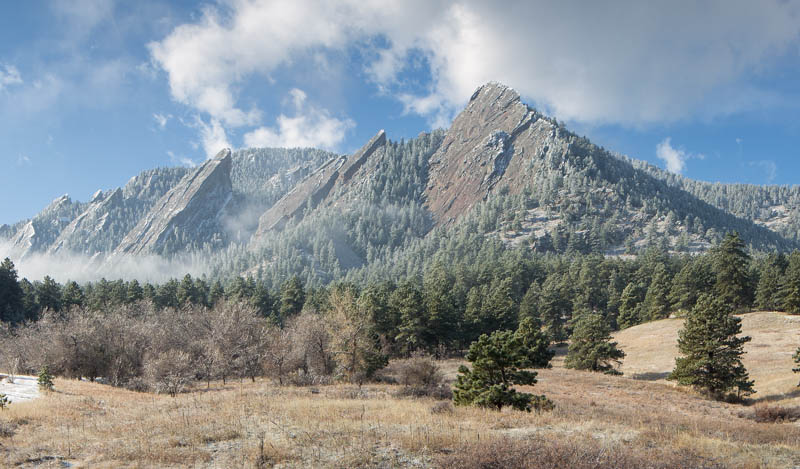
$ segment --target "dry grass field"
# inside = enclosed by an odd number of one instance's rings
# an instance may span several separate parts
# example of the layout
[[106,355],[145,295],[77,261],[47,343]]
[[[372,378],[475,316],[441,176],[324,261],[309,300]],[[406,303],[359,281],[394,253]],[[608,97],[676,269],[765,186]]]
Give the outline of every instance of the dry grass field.
[[[782,405],[800,405],[800,388],[795,387],[800,380],[800,374],[793,374],[790,370],[795,366],[792,360],[793,353],[800,345],[800,317],[771,312],[755,312],[741,315],[743,333],[753,339],[744,346],[746,352],[743,362],[755,384],[756,394],[752,395],[752,400],[778,402]],[[617,333],[615,339],[627,354],[621,369],[626,376],[640,379],[663,382],[674,366],[677,353],[677,343],[678,333],[683,323],[683,319],[666,319],[640,325]]]
[[[280,387],[266,381],[216,384],[174,397],[132,392],[100,384],[58,379],[54,391],[34,401],[16,403],[0,414],[0,464],[4,467],[82,467],[86,468],[155,467],[283,468],[424,467],[498,468],[503,467],[645,468],[700,467],[789,468],[800,466],[800,426],[793,423],[757,423],[749,418],[755,407],[709,401],[691,392],[660,381],[660,374],[671,369],[669,351],[680,321],[669,320],[637,327],[642,335],[637,337],[634,330],[622,331],[617,338],[629,355],[623,368],[627,376],[617,377],[566,370],[557,365],[554,369],[541,371],[533,392],[546,395],[556,403],[555,411],[540,414],[455,407],[433,399],[397,397],[399,386],[388,385],[297,387]],[[747,363],[760,391],[756,396],[782,405],[796,402],[793,393],[798,376],[785,367],[783,349],[794,350],[800,322],[770,313],[745,315],[744,330],[755,338],[749,345]],[[459,362],[452,360],[441,363],[448,376],[452,377]]]

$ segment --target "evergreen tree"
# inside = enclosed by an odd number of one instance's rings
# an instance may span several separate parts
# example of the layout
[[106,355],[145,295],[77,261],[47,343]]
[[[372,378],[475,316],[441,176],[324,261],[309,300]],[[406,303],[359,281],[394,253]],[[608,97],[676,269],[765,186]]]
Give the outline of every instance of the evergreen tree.
[[580,315],[574,327],[570,340],[569,350],[565,362],[565,367],[568,368],[613,374],[620,374],[611,363],[619,365],[626,354],[617,348],[617,342],[611,342],[610,328],[601,314],[594,312],[588,312]]
[[391,307],[395,309],[399,315],[400,321],[396,340],[402,351],[407,354],[417,350],[424,349],[426,345],[427,325],[424,298],[416,279],[410,278],[403,281],[390,297]]
[[73,306],[77,306],[79,307],[83,306],[85,299],[84,293],[79,285],[74,281],[68,281],[64,287],[62,294],[62,307],[66,310]]
[[533,408],[546,407],[548,402],[544,396],[536,396],[526,393],[517,392],[512,386],[519,385],[533,385],[537,382],[536,377],[537,373],[522,369],[528,365],[529,357],[519,336],[514,331],[497,331],[489,335],[484,334],[470,346],[466,359],[472,363],[472,370],[464,366],[460,367],[454,390],[454,401],[456,405],[474,405],[498,410],[507,405],[519,410],[529,411]]
[[[796,367],[791,370],[796,373],[800,373],[800,348],[798,348],[795,352],[792,358],[793,358],[794,363],[798,365],[797,369]],[[800,383],[798,383],[797,387],[800,387]]]
[[652,281],[647,291],[642,309],[642,315],[649,321],[661,319],[668,317],[670,305],[669,296],[671,281],[667,271],[663,264],[658,264],[654,271]]
[[756,290],[755,300],[755,304],[758,309],[766,311],[775,311],[783,306],[783,301],[781,289],[781,285],[787,265],[787,260],[783,254],[771,254],[765,261],[760,272],[759,279]]
[[541,322],[541,318],[538,307],[540,294],[540,288],[538,282],[533,282],[524,294],[520,303],[518,316],[520,324],[526,319],[530,319],[536,322]]
[[727,234],[713,252],[716,281],[715,289],[718,296],[727,304],[736,309],[746,308],[752,304],[752,298],[749,271],[750,257],[745,250],[745,245],[737,232]]
[[671,305],[674,310],[688,312],[694,307],[700,294],[710,291],[714,288],[715,282],[714,274],[712,266],[708,261],[708,256],[700,256],[694,259],[689,259],[683,267],[673,279],[669,297]]
[[4,322],[16,323],[22,321],[25,317],[23,307],[23,292],[17,280],[17,273],[14,264],[8,257],[0,265],[0,320]]
[[144,290],[136,279],[132,279],[129,283],[127,288],[126,303],[132,304],[143,299],[144,297]]
[[540,297],[539,310],[541,315],[541,319],[545,329],[555,343],[561,343],[568,337],[565,328],[566,321],[572,306],[568,296],[564,288],[564,281],[562,275],[552,274],[547,277],[542,286],[542,292]]
[[61,286],[52,278],[46,275],[41,283],[36,284],[36,300],[40,308],[58,312],[62,310],[62,295]]
[[791,314],[800,314],[800,251],[795,251],[790,254],[788,265],[785,272],[781,288],[782,304],[784,311]]
[[281,323],[296,314],[300,313],[305,302],[305,291],[302,283],[297,276],[292,276],[289,280],[284,283],[281,288],[278,311],[280,317]]
[[423,284],[423,292],[425,307],[427,315],[427,333],[424,341],[432,352],[436,346],[450,347],[458,335],[458,326],[456,306],[456,302],[453,292],[454,280],[442,264],[437,264],[426,273]]
[[640,306],[642,301],[641,294],[641,288],[636,283],[631,282],[624,289],[620,298],[619,315],[617,321],[620,328],[622,329],[634,326],[641,323],[640,310]]
[[554,351],[548,350],[551,342],[549,336],[541,330],[541,324],[528,316],[520,321],[516,334],[520,341],[523,348],[526,352],[528,357],[528,362],[526,366],[534,368],[551,368],[550,362],[555,355]]
[[717,399],[723,398],[735,389],[739,398],[754,393],[753,384],[741,361],[741,357],[744,353],[743,344],[750,341],[750,337],[737,337],[741,332],[741,319],[731,314],[729,305],[724,299],[705,294],[699,298],[696,305],[687,316],[683,329],[679,332],[678,347],[682,356],[676,359],[676,365],[668,379],[677,381],[680,385],[689,385],[702,390]]

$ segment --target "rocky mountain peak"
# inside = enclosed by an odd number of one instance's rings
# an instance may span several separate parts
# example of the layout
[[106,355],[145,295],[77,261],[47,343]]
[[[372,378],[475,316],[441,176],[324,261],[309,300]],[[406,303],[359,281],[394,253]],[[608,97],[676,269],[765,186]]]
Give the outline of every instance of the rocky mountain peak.
[[232,185],[230,176],[232,161],[230,149],[224,149],[191,173],[187,174],[180,182],[157,201],[147,214],[123,240],[117,248],[114,254],[136,254],[148,252],[170,253],[180,245],[177,238],[182,237],[193,240],[195,244],[215,241],[221,230],[220,223],[220,214],[232,197]]

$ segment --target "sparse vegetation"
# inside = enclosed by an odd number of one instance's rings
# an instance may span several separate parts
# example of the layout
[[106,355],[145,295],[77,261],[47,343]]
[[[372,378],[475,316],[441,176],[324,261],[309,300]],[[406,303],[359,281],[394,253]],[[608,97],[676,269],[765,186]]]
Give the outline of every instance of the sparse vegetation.
[[53,376],[49,373],[49,367],[46,365],[40,369],[38,376],[37,383],[40,390],[48,391],[52,391],[54,388]]

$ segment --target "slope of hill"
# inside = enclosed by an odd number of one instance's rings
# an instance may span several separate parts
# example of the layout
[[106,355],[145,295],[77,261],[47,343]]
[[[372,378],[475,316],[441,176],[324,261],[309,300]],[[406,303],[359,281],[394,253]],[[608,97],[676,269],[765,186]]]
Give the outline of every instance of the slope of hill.
[[[753,338],[744,347],[746,353],[743,358],[743,362],[755,384],[757,393],[753,395],[754,400],[777,401],[796,404],[800,402],[800,393],[796,387],[800,377],[792,372],[793,365],[792,356],[800,343],[800,317],[773,312],[758,312],[742,314],[742,334]],[[675,365],[675,358],[678,354],[677,345],[678,332],[682,327],[683,319],[665,319],[635,326],[615,333],[614,338],[626,353],[621,370],[626,376],[651,381],[663,381]]]

